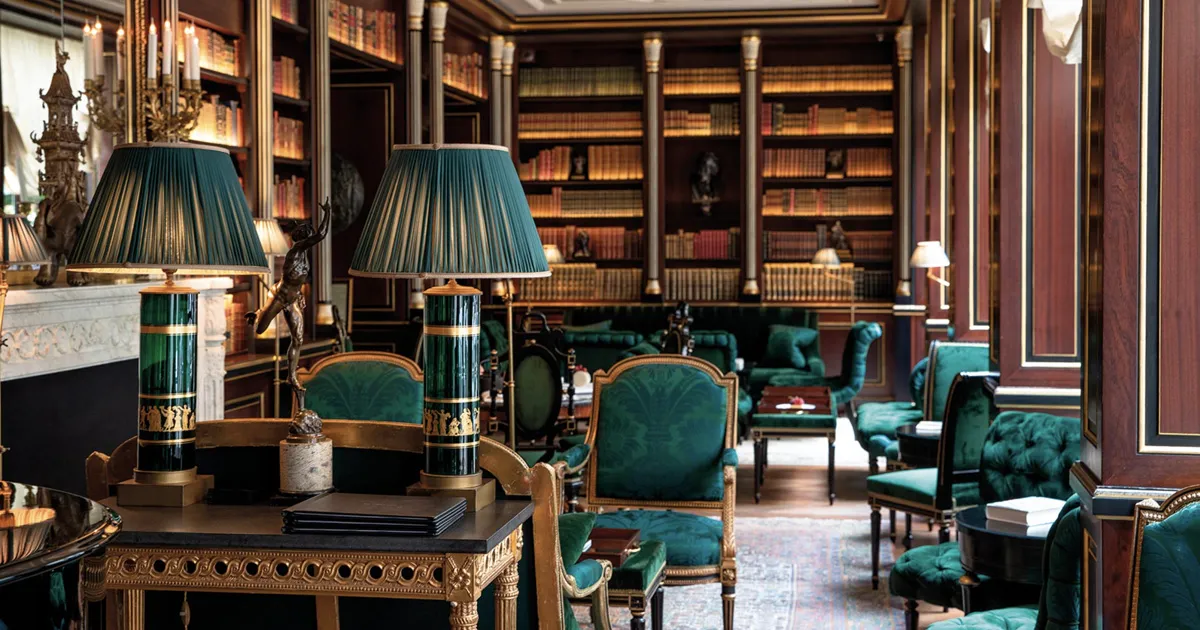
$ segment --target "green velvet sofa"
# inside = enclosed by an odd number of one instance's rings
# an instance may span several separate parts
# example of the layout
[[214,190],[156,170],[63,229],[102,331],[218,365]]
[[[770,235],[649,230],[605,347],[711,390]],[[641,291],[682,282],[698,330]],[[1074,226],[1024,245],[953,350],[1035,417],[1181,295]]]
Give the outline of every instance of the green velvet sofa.
[[[1069,481],[1071,465],[1080,455],[1079,420],[1040,413],[1007,411],[998,415],[989,427],[977,460],[979,503],[989,503],[1028,496],[1043,496],[1065,500],[1073,496]],[[935,546],[927,546],[909,550],[898,559],[889,576],[889,589],[892,595],[905,598],[908,628],[916,628],[916,600],[925,601],[936,605],[963,608],[959,580],[964,575],[956,542],[946,542]],[[971,607],[982,610],[1016,604],[1032,603],[1037,596],[1018,585],[1000,583],[980,575],[980,584],[972,590]]]

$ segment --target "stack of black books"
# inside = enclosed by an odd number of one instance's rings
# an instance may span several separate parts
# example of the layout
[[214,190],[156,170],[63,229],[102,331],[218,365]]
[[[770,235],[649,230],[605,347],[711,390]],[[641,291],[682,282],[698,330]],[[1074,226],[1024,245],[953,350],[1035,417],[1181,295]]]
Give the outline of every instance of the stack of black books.
[[283,510],[283,533],[291,534],[376,535],[383,536],[438,536],[454,525],[466,512],[466,501],[461,498],[330,493],[309,499]]

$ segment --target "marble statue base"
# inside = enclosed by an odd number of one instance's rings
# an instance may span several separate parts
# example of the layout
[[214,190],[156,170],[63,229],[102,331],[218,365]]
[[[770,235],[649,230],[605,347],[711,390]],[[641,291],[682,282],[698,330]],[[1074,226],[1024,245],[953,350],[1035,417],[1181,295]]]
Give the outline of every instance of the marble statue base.
[[333,468],[332,464],[333,444],[331,439],[322,435],[312,436],[291,436],[279,442],[280,454],[280,492],[289,495],[313,495],[328,491],[333,488]]

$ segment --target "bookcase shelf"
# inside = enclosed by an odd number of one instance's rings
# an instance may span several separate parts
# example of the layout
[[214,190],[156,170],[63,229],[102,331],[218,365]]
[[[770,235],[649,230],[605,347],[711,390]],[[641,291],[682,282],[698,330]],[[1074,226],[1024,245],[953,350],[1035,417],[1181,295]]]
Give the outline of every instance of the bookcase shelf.
[[665,262],[668,268],[737,268],[741,263],[741,259],[729,259],[707,258],[688,259],[680,258],[666,258]]
[[331,55],[347,62],[351,69],[393,71],[398,72],[403,70],[403,64],[394,62],[358,49],[334,39],[330,38],[329,45]]
[[206,82],[213,83],[221,85],[238,87],[243,90],[248,84],[248,78],[231,75],[216,71],[202,68],[200,71],[200,76],[202,84]]
[[520,97],[521,106],[530,105],[549,105],[561,103],[641,103],[644,99],[644,95],[612,95],[590,96],[542,96]]
[[583,187],[587,188],[594,187],[621,187],[640,186],[644,183],[642,179],[615,179],[613,180],[522,180],[522,184],[531,187],[541,186],[550,187]]
[[885,141],[890,144],[893,138],[893,134],[826,134],[792,135],[777,134],[779,135],[762,135],[763,142],[811,142],[815,143],[868,142],[876,143],[881,141]]
[[275,107],[289,107],[299,109],[306,112],[310,106],[310,100],[295,98],[276,93],[272,95],[272,97]]
[[889,186],[894,182],[892,177],[863,177],[841,178],[805,178],[763,178],[764,186],[773,187],[778,186],[823,188],[836,187],[871,186]]
[[644,141],[641,135],[630,137],[583,137],[529,138],[518,138],[519,143],[524,145],[583,144],[611,145],[618,144],[640,144]]
[[309,29],[299,24],[288,21],[277,17],[272,17],[272,27],[275,31],[301,37],[307,37],[309,34]]
[[307,169],[310,164],[310,159],[300,159],[277,156],[273,156],[273,160],[276,166],[289,166]]
[[846,98],[867,99],[865,98],[892,99],[893,91],[840,91],[818,92],[771,92],[764,90],[762,94],[763,100],[786,99],[823,99]]

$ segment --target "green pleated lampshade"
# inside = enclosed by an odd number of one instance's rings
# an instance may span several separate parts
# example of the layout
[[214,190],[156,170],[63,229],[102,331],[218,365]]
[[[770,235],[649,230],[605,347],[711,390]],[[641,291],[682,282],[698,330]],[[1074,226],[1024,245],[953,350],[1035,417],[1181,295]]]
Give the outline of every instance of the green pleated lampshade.
[[507,278],[548,276],[550,272],[518,175],[506,147],[484,145],[403,145],[395,147],[388,163],[351,264],[351,275],[374,277]]
[[188,274],[225,275],[243,273],[266,273],[267,264],[244,193],[227,150],[191,143],[133,143],[116,147],[96,189],[69,261],[69,270],[116,273],[150,273],[169,269]]
[[0,219],[2,223],[2,234],[0,234],[0,265],[8,266],[15,265],[33,265],[49,263],[49,256],[38,238],[24,218],[16,215],[3,215]]

